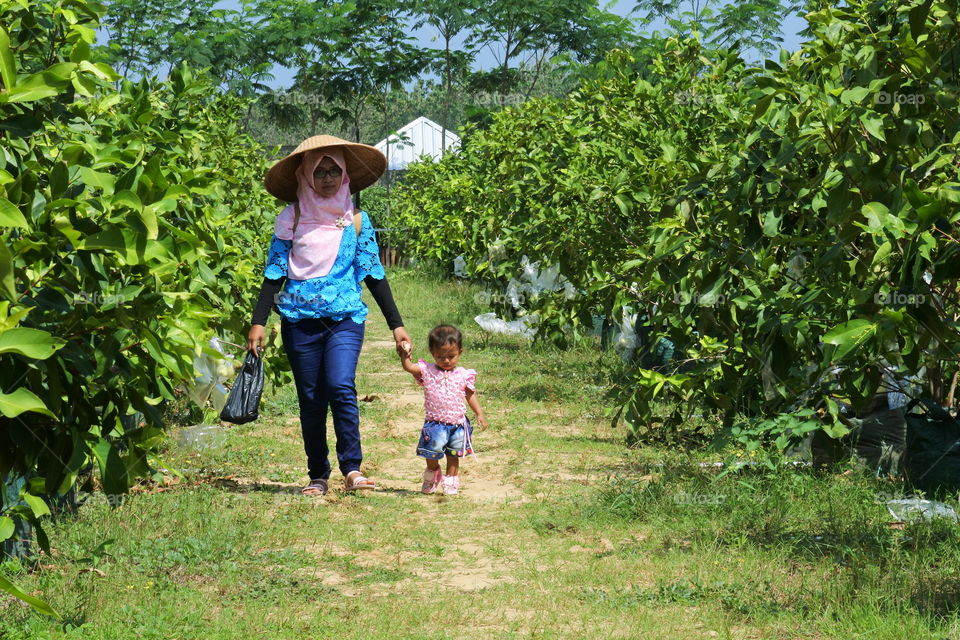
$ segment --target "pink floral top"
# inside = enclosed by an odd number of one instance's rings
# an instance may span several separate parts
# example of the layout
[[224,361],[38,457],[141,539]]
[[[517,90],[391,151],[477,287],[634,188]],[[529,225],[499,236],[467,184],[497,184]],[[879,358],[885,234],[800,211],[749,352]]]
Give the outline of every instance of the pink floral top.
[[476,375],[476,370],[457,367],[449,372],[441,369],[434,363],[429,363],[421,359],[417,362],[421,371],[421,375],[417,377],[417,383],[424,387],[424,402],[426,419],[451,424],[464,424],[466,419],[465,412],[465,397],[466,389],[474,390]]

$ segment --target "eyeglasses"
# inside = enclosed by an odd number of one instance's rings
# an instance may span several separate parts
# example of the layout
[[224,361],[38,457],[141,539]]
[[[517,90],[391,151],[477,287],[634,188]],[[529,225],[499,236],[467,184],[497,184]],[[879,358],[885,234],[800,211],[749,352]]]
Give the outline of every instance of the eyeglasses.
[[315,179],[322,179],[328,176],[336,178],[341,176],[342,171],[339,167],[335,167],[328,170],[324,170],[320,168],[316,169],[313,174]]

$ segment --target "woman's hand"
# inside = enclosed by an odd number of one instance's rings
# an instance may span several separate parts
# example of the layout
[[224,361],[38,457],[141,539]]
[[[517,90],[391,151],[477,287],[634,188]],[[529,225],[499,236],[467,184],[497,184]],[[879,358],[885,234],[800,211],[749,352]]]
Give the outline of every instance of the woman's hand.
[[409,356],[412,351],[412,341],[409,335],[403,327],[397,327],[393,332],[397,352],[401,359],[405,356]]
[[247,351],[252,353],[259,358],[263,350],[263,346],[265,342],[265,328],[263,325],[253,324],[248,332],[247,341]]

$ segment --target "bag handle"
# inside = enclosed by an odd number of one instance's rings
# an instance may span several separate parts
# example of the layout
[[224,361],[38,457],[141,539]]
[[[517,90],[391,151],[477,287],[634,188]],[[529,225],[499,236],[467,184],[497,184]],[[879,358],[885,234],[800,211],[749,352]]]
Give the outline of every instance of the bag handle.
[[[353,215],[353,224],[357,237],[359,237],[361,232],[363,222],[362,213],[359,215]],[[295,215],[292,235],[295,236],[300,217],[300,209],[299,202],[295,202]]]

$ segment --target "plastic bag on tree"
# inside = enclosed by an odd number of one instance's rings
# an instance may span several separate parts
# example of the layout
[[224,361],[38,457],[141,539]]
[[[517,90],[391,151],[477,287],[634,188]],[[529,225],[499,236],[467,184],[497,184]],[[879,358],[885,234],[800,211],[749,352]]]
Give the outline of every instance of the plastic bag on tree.
[[942,491],[953,494],[960,489],[960,420],[953,416],[948,411],[931,400],[926,399],[922,402],[927,413],[920,414],[910,411],[918,402],[914,401],[907,405],[905,448],[902,464],[904,473],[909,483],[918,489],[930,494]]
[[243,424],[257,419],[260,400],[264,384],[264,368],[262,358],[255,356],[252,352],[248,352],[246,358],[230,392],[225,405],[220,414],[220,420],[236,424]]
[[533,314],[525,316],[513,321],[506,321],[497,317],[495,313],[490,312],[476,316],[475,320],[480,327],[487,332],[508,335],[521,335],[528,338],[532,338],[536,332],[537,315]]
[[624,362],[629,362],[638,346],[638,342],[635,329],[635,325],[638,317],[638,313],[631,313],[625,310],[620,325],[619,329],[614,338],[614,349]]
[[[900,473],[901,459],[905,450],[906,426],[903,408],[886,408],[886,394],[880,394],[883,403],[866,411],[862,415],[845,417],[844,422],[851,428],[851,432],[839,439],[832,438],[822,431],[814,432],[811,443],[811,450],[814,466],[819,469],[853,457],[870,472],[879,475]],[[849,413],[848,409],[841,405],[841,414]]]
[[506,297],[512,308],[516,310],[523,308],[526,298],[526,289],[522,282],[515,279],[511,278],[506,288]]
[[226,399],[227,390],[222,383],[233,375],[232,355],[225,354],[220,341],[216,336],[209,340],[209,347],[224,357],[217,358],[205,352],[201,353],[194,358],[194,366],[198,376],[188,390],[190,398],[201,408],[205,406],[208,399],[212,399],[214,406],[217,411],[221,410]]
[[463,278],[467,278],[468,274],[466,270],[466,263],[463,255],[459,255],[454,259],[453,266],[453,272],[456,277]]

